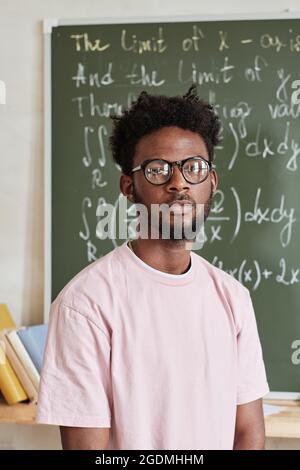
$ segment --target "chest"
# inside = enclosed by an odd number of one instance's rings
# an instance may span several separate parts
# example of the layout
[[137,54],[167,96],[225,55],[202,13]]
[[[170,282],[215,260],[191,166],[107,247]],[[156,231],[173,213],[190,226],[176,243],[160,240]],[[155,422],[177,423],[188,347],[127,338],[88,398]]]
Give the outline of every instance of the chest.
[[118,359],[117,363],[123,365],[127,370],[131,368],[152,371],[158,368],[168,374],[171,368],[175,367],[178,371],[194,370],[198,368],[205,370],[209,368],[214,369],[232,364],[236,351],[236,337],[232,314],[215,293],[204,288],[191,286],[176,288],[172,286],[166,286],[162,289],[156,289],[144,286],[133,296],[126,296],[120,306],[113,336],[113,343],[114,357]]

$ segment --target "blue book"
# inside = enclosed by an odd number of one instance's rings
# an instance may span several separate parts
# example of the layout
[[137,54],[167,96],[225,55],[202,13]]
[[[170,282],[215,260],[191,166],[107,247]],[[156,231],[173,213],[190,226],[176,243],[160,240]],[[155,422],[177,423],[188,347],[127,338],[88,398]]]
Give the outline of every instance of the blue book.
[[16,331],[18,335],[29,355],[37,370],[40,373],[42,365],[44,352],[46,341],[48,326],[47,324],[42,324],[26,327]]

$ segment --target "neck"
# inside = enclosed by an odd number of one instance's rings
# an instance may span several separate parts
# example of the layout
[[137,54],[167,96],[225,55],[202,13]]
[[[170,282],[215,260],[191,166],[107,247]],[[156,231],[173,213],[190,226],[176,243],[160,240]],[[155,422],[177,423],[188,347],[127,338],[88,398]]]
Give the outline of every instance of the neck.
[[171,274],[176,274],[176,275],[185,273],[190,267],[191,260],[190,253],[192,245],[192,242],[188,242],[181,240],[142,239],[135,239],[131,243],[134,253],[144,262],[155,269]]

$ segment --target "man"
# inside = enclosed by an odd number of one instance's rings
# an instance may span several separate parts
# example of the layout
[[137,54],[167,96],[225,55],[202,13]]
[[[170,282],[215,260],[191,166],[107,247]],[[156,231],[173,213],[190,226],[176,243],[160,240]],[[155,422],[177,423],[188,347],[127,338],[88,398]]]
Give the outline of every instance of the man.
[[[261,349],[249,291],[232,277],[209,263],[191,249],[197,217],[208,217],[213,194],[217,187],[217,175],[212,165],[214,147],[218,142],[220,123],[212,107],[198,98],[195,88],[191,88],[184,97],[152,96],[143,91],[135,104],[120,117],[115,117],[111,146],[114,160],[121,168],[120,189],[130,202],[144,204],[148,211],[150,224],[146,236],[153,227],[155,236],[139,237],[129,244],[124,243],[80,272],[60,293],[52,305],[39,399],[38,422],[60,425],[63,449],[264,449],[264,424],[261,399],[268,391]],[[152,208],[166,204],[171,209],[169,217],[152,221]],[[168,225],[170,237],[164,237]],[[199,216],[198,205],[204,209]],[[177,236],[180,227],[181,237]]]

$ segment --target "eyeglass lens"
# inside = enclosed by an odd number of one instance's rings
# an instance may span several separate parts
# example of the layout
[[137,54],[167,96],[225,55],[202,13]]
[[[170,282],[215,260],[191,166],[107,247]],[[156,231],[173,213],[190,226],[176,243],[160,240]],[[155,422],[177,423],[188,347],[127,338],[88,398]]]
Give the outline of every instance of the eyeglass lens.
[[[199,183],[206,179],[207,175],[209,171],[209,165],[203,160],[198,159],[190,159],[185,162],[182,167],[183,174],[187,181],[191,183]],[[145,170],[145,175],[149,182],[153,184],[160,184],[164,183],[168,181],[171,175],[171,165],[161,160],[157,159],[158,160],[153,160],[146,165]]]

